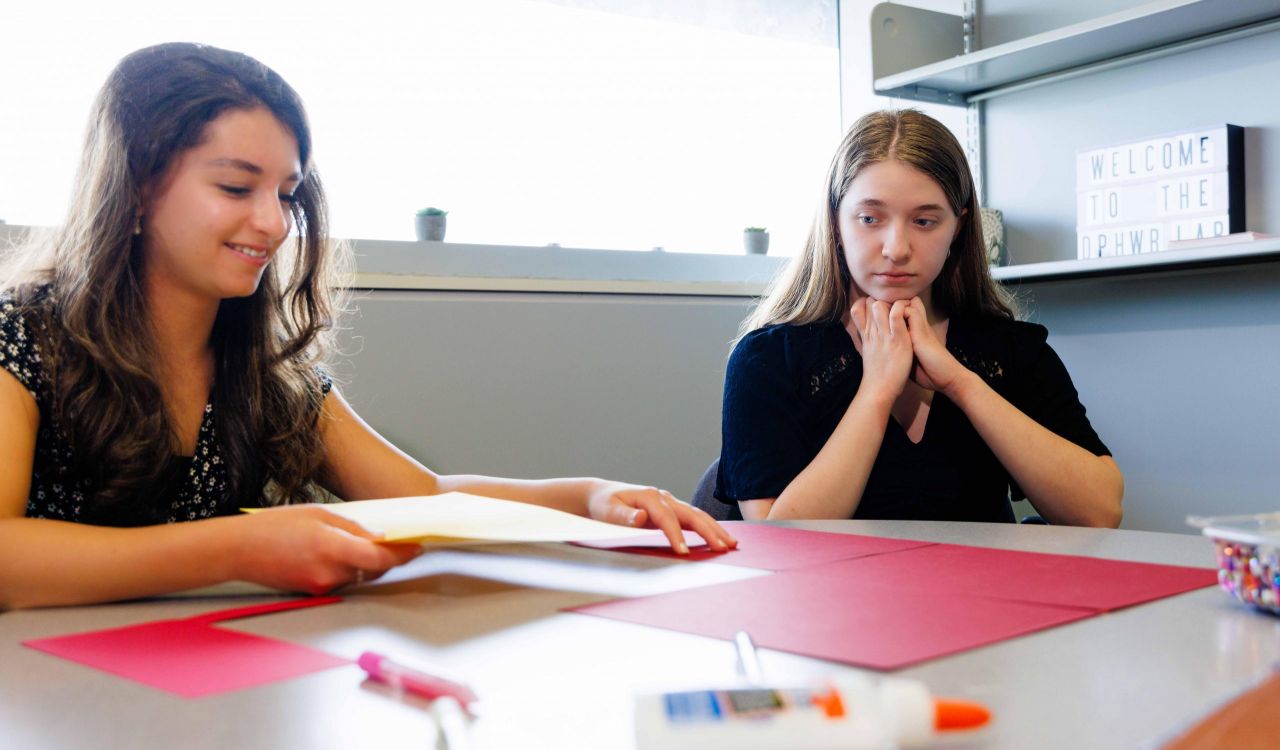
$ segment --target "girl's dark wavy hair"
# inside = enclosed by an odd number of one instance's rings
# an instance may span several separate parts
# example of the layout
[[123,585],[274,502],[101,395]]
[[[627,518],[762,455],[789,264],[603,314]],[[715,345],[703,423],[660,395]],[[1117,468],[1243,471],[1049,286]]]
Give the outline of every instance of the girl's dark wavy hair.
[[73,446],[74,471],[93,489],[92,511],[118,506],[157,508],[162,499],[143,496],[178,449],[171,416],[164,410],[154,337],[149,334],[142,241],[133,231],[138,216],[145,214],[144,190],[160,183],[179,155],[203,142],[209,124],[227,112],[265,107],[295,136],[304,176],[291,209],[295,231],[277,253],[253,295],[221,302],[210,340],[214,350],[213,425],[223,450],[233,501],[251,503],[260,499],[269,480],[277,485],[270,502],[308,501],[324,457],[317,422],[323,397],[318,365],[329,347],[335,316],[342,306],[334,290],[345,252],[329,246],[325,194],[311,162],[312,143],[307,117],[299,96],[277,73],[248,55],[198,44],[168,43],[139,50],[119,61],[94,101],[68,219],[37,248],[16,299],[43,316],[44,355],[54,391],[53,419]]

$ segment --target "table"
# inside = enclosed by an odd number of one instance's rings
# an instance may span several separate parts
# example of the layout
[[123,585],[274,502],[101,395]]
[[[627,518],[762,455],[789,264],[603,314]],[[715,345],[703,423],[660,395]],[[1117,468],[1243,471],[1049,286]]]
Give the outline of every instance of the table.
[[[619,594],[655,593],[694,580],[704,584],[761,573],[731,566],[668,560],[559,545],[510,545],[480,550],[430,552],[376,583],[345,592],[346,602],[232,622],[224,626],[306,644],[353,659],[363,650],[379,650],[406,662],[433,665],[467,680],[484,700],[484,713],[473,729],[475,745],[482,748],[631,748],[631,697],[634,693],[729,683],[736,679],[733,645],[726,642],[559,611]],[[1213,587],[1073,623],[895,672],[925,681],[936,693],[983,701],[997,719],[983,734],[953,745],[974,748],[1131,748],[1157,745],[1268,673],[1280,657],[1280,619],[1246,609]],[[241,583],[189,595],[120,604],[0,613],[0,732],[5,748],[273,748],[429,747],[435,728],[425,703],[364,680],[358,666],[343,667],[240,692],[186,700],[22,647],[21,640],[190,615],[264,600]],[[830,521],[788,523],[798,528],[1169,564],[1213,566],[1213,545],[1203,537],[1135,531],[936,522]],[[817,680],[851,668],[763,649],[760,660],[768,680]]]

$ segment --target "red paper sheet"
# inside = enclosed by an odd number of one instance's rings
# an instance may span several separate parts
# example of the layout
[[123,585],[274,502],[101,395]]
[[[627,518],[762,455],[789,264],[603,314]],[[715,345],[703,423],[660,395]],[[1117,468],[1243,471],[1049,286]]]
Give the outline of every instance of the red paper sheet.
[[830,568],[850,563],[846,561],[816,570],[787,571],[767,576],[643,598],[618,600],[576,608],[576,612],[729,640],[739,629],[749,633],[757,646],[864,667],[889,670],[1088,617],[1089,611],[973,597],[934,596],[837,575]]
[[[745,629],[760,646],[871,668],[894,669],[1128,606],[1215,584],[1216,573],[1205,569],[937,544],[779,572],[775,575],[648,597],[589,605],[573,611],[718,638],[729,638]],[[808,532],[786,541],[803,548]]]
[[714,552],[694,532],[685,532],[685,538],[691,549],[688,556],[678,555],[671,550],[665,536],[658,532],[651,538],[635,538],[582,542],[576,543],[581,546],[654,556],[697,561],[707,561],[732,565],[778,571],[801,568],[847,559],[877,555],[933,545],[927,542],[825,532],[820,532],[738,521],[721,523],[740,544],[737,549],[722,553]]
[[213,627],[215,622],[337,602],[338,596],[295,600],[225,610],[183,619],[168,620],[23,642],[29,647],[188,698],[256,686],[347,664],[352,662],[311,648],[246,633]]
[[1217,584],[1216,570],[1209,569],[1131,562],[1076,556],[1015,551],[946,544],[939,544],[911,551],[910,555],[896,555],[860,559],[840,568],[839,575],[900,587],[927,591],[930,597],[949,595],[972,595],[1101,611],[1109,611]]

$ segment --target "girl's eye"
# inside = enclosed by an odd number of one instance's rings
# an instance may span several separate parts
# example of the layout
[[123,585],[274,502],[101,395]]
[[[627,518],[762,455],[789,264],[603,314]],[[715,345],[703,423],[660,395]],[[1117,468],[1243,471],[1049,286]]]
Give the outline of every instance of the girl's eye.
[[857,217],[858,223],[865,225],[870,225],[876,222],[876,218],[871,216],[862,215]]
[[[220,185],[219,188],[225,193],[231,196],[239,198],[248,196],[252,193],[252,189],[247,187],[228,185]],[[298,203],[298,198],[295,194],[287,193],[281,193],[277,196],[281,202],[292,205]]]
[[916,224],[921,227],[928,228],[932,227],[938,223],[936,219],[921,218],[916,220]]

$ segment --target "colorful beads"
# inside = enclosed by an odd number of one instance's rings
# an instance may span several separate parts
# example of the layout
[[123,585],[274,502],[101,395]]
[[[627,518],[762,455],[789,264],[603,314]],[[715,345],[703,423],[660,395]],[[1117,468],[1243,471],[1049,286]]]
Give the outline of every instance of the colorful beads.
[[1240,600],[1257,608],[1280,615],[1280,560],[1276,548],[1265,545],[1255,545],[1217,540],[1216,544],[1220,586]]

